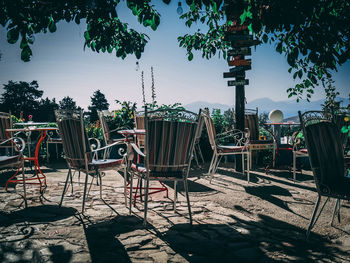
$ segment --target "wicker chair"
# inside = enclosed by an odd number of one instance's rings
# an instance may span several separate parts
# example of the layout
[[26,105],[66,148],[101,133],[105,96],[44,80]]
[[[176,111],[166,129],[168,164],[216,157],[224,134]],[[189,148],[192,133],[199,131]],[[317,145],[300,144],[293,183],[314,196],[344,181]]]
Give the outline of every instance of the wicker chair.
[[[334,198],[346,200],[350,200],[350,178],[345,177],[344,158],[340,132],[332,117],[332,115],[324,112],[316,111],[311,111],[303,113],[303,114],[299,111],[300,122],[303,129],[306,144],[309,154],[311,166],[314,176],[318,197],[306,234],[309,238],[310,231],[316,223],[325,205],[330,198]],[[317,212],[322,196],[328,197],[320,210],[318,216],[316,217]],[[337,203],[333,212],[332,223],[338,209],[338,220],[340,215],[340,204]]]
[[277,145],[276,140],[274,135],[270,132],[271,136],[274,139],[270,140],[261,140],[259,134],[259,126],[258,109],[256,108],[255,110],[251,109],[246,109],[245,114],[245,126],[249,131],[250,136],[249,140],[250,158],[250,165],[252,168],[252,152],[255,151],[268,150],[272,150],[273,152],[273,163],[272,165],[274,168],[275,164],[275,157]]
[[[242,169],[244,174],[244,155],[248,156],[247,157],[247,181],[250,182],[250,168],[249,161],[250,163],[249,137],[248,133],[238,130],[234,129],[217,135],[215,129],[215,128],[208,109],[201,111],[206,125],[210,144],[213,151],[213,155],[207,175],[209,175],[211,181],[217,169],[221,159],[223,156],[240,154],[242,157]],[[234,145],[224,145],[220,144],[221,139],[222,140],[226,138],[231,138]]]
[[69,171],[67,175],[65,184],[61,199],[60,205],[62,205],[63,200],[69,178],[72,185],[72,170],[84,172],[86,174],[84,188],[82,208],[82,212],[84,212],[88,180],[89,175],[93,176],[91,183],[91,185],[95,176],[100,182],[100,197],[102,200],[102,179],[101,172],[108,170],[124,170],[124,186],[125,204],[126,202],[126,171],[125,158],[119,159],[100,159],[96,158],[99,151],[104,151],[108,148],[124,142],[120,141],[110,145],[92,150],[89,142],[83,120],[83,115],[82,111],[69,111],[59,110],[55,111],[56,119],[59,129],[60,137],[62,138],[63,148]]
[[[189,172],[194,147],[195,137],[198,125],[197,118],[197,114],[188,111],[175,109],[169,110],[159,110],[147,112],[147,106],[145,109],[144,125],[146,132],[144,153],[138,148],[136,144],[131,144],[135,152],[143,156],[145,160],[144,166],[137,163],[131,154],[130,158],[131,162],[130,199],[132,199],[133,185],[133,178],[135,175],[146,180],[145,193],[144,224],[147,223],[148,196],[150,180],[169,181],[174,181],[174,211],[176,208],[176,185],[178,181],[182,181],[185,189],[190,220],[191,225],[192,221],[190,202],[188,191],[187,179]],[[130,203],[130,214],[131,212],[131,201]]]

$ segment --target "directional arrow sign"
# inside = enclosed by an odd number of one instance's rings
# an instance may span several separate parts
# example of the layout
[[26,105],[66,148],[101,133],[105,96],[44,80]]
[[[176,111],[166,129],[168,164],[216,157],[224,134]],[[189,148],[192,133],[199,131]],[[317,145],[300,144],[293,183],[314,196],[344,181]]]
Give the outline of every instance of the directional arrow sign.
[[248,66],[237,66],[233,68],[229,68],[231,69],[228,71],[233,72],[238,72],[242,71],[251,70],[251,66],[250,65]]
[[228,65],[231,66],[247,66],[251,65],[251,59],[245,59],[247,60],[242,59],[240,60],[232,60],[228,62]]
[[251,55],[251,48],[247,47],[243,47],[241,48],[234,48],[228,51],[228,55],[230,56],[245,55]]
[[243,31],[248,29],[248,24],[244,24],[242,25],[238,25],[228,26],[226,29],[227,32],[230,32]]
[[241,70],[243,71],[229,72],[224,72],[223,74],[223,78],[227,78],[238,77],[245,78],[245,71]]
[[228,41],[234,42],[237,41],[249,40],[253,40],[253,36],[251,35],[245,34],[247,35],[238,34],[240,35],[234,34],[228,34],[226,35],[225,36],[225,40]]
[[240,86],[249,85],[249,80],[247,79],[243,79],[245,80],[240,80],[230,81],[226,82],[228,83],[228,86]]
[[247,47],[260,44],[262,42],[259,40],[254,39],[252,40],[238,40],[231,43],[233,47]]

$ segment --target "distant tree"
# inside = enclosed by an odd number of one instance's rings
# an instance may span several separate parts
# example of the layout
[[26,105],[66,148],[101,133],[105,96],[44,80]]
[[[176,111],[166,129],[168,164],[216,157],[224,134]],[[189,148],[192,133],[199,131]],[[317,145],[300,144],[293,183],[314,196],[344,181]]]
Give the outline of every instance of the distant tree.
[[9,81],[8,84],[4,84],[3,87],[4,91],[0,98],[1,109],[6,112],[11,111],[12,115],[20,116],[20,113],[23,112],[23,116],[25,119],[29,115],[33,115],[33,120],[36,120],[36,116],[33,114],[38,111],[39,103],[39,99],[43,96],[43,91],[38,89],[39,87],[38,83],[35,80],[29,83],[22,81],[19,82]]
[[77,106],[75,101],[71,97],[67,96],[65,97],[60,101],[59,102],[59,109],[68,110],[77,110],[81,108]]
[[55,122],[55,116],[54,111],[58,109],[59,107],[59,106],[56,102],[55,98],[54,98],[51,100],[48,98],[44,99],[41,99],[41,102],[40,100],[39,105],[37,113],[34,115],[36,116],[38,121],[53,122]]
[[108,110],[109,106],[109,104],[103,93],[99,90],[98,90],[94,92],[92,97],[90,97],[91,99],[91,106],[88,106],[90,118],[90,122],[92,122],[92,123],[98,120],[98,116],[97,111]]

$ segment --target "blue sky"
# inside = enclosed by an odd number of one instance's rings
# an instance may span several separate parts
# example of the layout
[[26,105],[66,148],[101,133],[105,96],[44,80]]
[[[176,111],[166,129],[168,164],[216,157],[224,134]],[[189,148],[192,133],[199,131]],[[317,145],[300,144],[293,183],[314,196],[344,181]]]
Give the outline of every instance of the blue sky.
[[[117,11],[122,21],[128,22],[130,26],[147,34],[151,38],[139,62],[140,66],[140,71],[135,71],[136,59],[134,55],[128,56],[124,61],[113,54],[96,53],[88,49],[83,50],[84,41],[83,34],[86,27],[84,23],[77,25],[73,23],[60,22],[55,33],[40,34],[36,36],[33,48],[33,56],[30,62],[25,63],[20,60],[19,42],[13,45],[8,44],[6,40],[6,32],[4,28],[0,28],[0,49],[3,54],[0,64],[0,88],[10,80],[17,81],[38,81],[40,89],[44,91],[44,97],[55,98],[58,102],[65,96],[72,96],[79,106],[87,109],[93,92],[99,89],[105,94],[110,104],[110,109],[116,108],[115,100],[136,101],[140,107],[142,102],[141,81],[141,70],[145,71],[145,85],[147,101],[150,101],[151,74],[150,67],[154,67],[156,95],[159,104],[166,104],[180,102],[184,105],[196,101],[205,101],[233,105],[235,100],[234,87],[228,87],[221,74],[229,70],[227,63],[224,59],[217,56],[209,60],[202,59],[200,53],[196,53],[192,62],[187,61],[186,50],[178,47],[177,37],[190,31],[185,27],[184,22],[179,20],[176,12],[177,2],[173,0],[169,6],[157,1],[156,9],[161,13],[161,24],[156,31],[140,26],[128,8],[123,7],[124,1]],[[295,85],[291,75],[287,71],[289,67],[284,56],[274,51],[274,46],[262,45],[252,49],[252,69],[246,73],[251,85],[246,86],[246,97],[248,102],[258,98],[268,97],[274,100],[287,100],[286,89]],[[347,98],[350,91],[350,62],[348,61],[334,75],[335,84],[341,96]],[[313,100],[319,99],[324,97],[323,87],[319,87],[314,95]]]

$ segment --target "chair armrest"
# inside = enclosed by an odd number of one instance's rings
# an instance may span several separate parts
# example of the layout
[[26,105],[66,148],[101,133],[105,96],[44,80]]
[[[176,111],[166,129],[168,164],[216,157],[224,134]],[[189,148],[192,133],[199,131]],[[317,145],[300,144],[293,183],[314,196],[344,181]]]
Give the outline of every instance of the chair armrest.
[[16,148],[18,152],[22,152],[24,150],[25,146],[25,142],[22,138],[18,137],[13,137],[11,138],[10,138],[0,143],[0,145],[7,144],[5,143],[11,142]]
[[127,159],[128,161],[132,161],[134,158],[134,152],[135,152],[141,156],[144,157],[146,156],[135,143],[129,143],[127,149]]
[[[88,140],[90,143],[90,150],[93,151],[97,149],[100,149],[101,145],[100,141],[96,138],[88,138]],[[92,143],[92,141],[95,141],[95,143]]]
[[232,129],[232,130],[221,133],[217,135],[215,139],[218,144],[218,141],[227,138],[231,138],[233,139],[235,144],[240,146],[245,145],[249,143],[249,132],[236,129]]
[[118,141],[111,144],[107,145],[103,147],[97,148],[92,150],[93,153],[103,150],[105,150],[116,145],[121,144],[125,144],[125,142],[121,140],[122,141]]

